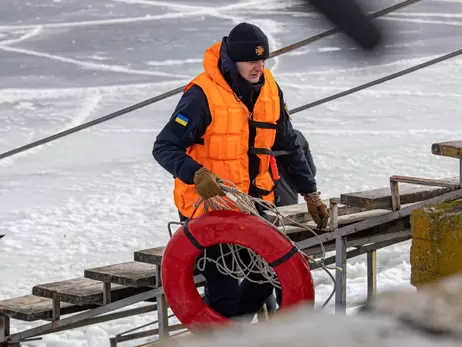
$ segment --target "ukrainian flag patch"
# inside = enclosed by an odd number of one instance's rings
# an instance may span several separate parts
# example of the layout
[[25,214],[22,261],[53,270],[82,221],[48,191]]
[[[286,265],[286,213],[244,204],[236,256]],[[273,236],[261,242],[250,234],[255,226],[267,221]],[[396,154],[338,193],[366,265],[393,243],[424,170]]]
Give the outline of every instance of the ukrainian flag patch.
[[176,122],[182,125],[182,126],[186,126],[188,124],[189,120],[188,118],[180,114],[179,113],[175,119],[175,123]]

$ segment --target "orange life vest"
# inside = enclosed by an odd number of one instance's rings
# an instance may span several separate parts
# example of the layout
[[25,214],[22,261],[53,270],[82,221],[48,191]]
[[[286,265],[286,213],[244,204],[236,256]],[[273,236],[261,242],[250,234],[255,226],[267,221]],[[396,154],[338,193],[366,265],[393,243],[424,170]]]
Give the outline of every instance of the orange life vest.
[[[204,144],[195,144],[188,148],[186,153],[197,162],[217,175],[224,180],[228,180],[235,184],[241,192],[248,193],[251,184],[249,174],[249,122],[256,127],[256,132],[254,144],[252,151],[260,159],[259,172],[253,183],[258,188],[266,193],[261,197],[268,201],[274,201],[273,191],[277,177],[272,177],[273,172],[276,176],[274,158],[271,154],[276,134],[276,122],[280,116],[280,100],[277,85],[269,69],[264,69],[265,82],[261,89],[251,114],[247,108],[234,93],[222,75],[218,67],[221,43],[220,41],[206,50],[203,63],[205,71],[190,82],[184,89],[185,92],[194,85],[199,86],[205,94],[207,98],[212,120],[202,137]],[[181,214],[189,218],[194,210],[196,202],[199,196],[195,189],[195,184],[189,185],[176,178],[174,185],[174,201]],[[202,205],[195,211],[194,218],[205,212]]]

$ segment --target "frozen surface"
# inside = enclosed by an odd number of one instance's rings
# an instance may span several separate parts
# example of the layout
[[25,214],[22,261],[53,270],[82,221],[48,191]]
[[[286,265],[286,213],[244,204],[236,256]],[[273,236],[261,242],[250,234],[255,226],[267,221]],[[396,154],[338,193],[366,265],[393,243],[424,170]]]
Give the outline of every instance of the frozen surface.
[[[297,2],[277,0],[253,0],[230,3],[208,0],[191,2],[181,1],[119,0],[115,1],[5,0],[0,17],[0,153],[107,114],[183,85],[201,71],[203,50],[218,40],[240,21],[250,21],[262,27],[267,33],[273,50],[328,29],[329,25],[313,14],[301,12]],[[27,294],[35,284],[81,276],[85,268],[132,260],[135,250],[163,245],[168,240],[167,221],[178,220],[172,197],[173,179],[153,161],[151,153],[153,141],[180,98],[176,96],[0,162],[0,234],[8,234],[0,242],[0,299]],[[429,150],[432,142],[462,138],[462,65],[460,57],[314,108],[293,115],[293,123],[308,137],[318,169],[318,185],[324,197],[337,196],[342,192],[388,186],[388,176],[395,174],[437,178],[457,175],[458,164],[454,160],[433,156]],[[269,64],[284,92],[289,108],[294,108],[453,51],[460,49],[461,3],[457,1],[434,1],[427,0],[379,20],[392,34],[379,57],[360,56],[351,44],[337,35],[271,60]],[[108,346],[108,337],[150,321],[152,314],[48,336],[29,346]],[[409,242],[378,251],[379,290],[398,287],[410,288]],[[348,302],[351,311],[366,295],[366,264],[363,256],[348,263]],[[332,291],[332,284],[326,273],[314,271],[317,295],[320,305]],[[367,3],[368,10],[376,10],[396,2],[375,0]],[[13,331],[33,325],[14,321]]]

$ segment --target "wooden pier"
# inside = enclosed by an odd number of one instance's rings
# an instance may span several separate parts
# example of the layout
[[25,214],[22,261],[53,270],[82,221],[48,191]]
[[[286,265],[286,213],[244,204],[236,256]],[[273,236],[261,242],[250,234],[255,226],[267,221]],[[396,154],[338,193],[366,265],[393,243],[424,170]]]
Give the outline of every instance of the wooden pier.
[[[23,342],[39,338],[43,335],[145,313],[157,311],[157,327],[143,332],[117,335],[111,339],[111,347],[125,341],[143,337],[157,335],[159,339],[168,338],[174,331],[185,330],[182,325],[169,325],[168,307],[160,280],[160,268],[164,247],[141,250],[134,250],[132,262],[103,265],[99,267],[85,270],[81,277],[68,279],[62,281],[35,285],[31,290],[31,294],[0,301],[0,347],[19,346]],[[299,223],[304,223],[318,233],[319,237],[315,237],[307,228],[291,225],[286,227],[287,234],[307,254],[318,260],[321,254],[321,241],[326,251],[335,251],[335,255],[325,259],[325,265],[333,264],[344,271],[336,270],[335,279],[335,302],[336,312],[344,312],[346,307],[346,260],[367,253],[367,297],[372,297],[376,290],[376,250],[411,239],[410,214],[414,209],[439,203],[462,199],[462,140],[433,144],[432,153],[460,159],[461,176],[436,180],[392,175],[387,187],[365,191],[345,193],[325,201],[329,207],[330,223],[327,230],[317,231],[304,203],[278,208],[281,213]],[[44,321],[43,325],[13,334],[9,333],[12,320],[33,321]],[[195,273],[197,286],[203,285],[203,277]],[[144,302],[143,306],[132,308],[127,307]],[[315,270],[318,265],[314,264],[310,267]]]

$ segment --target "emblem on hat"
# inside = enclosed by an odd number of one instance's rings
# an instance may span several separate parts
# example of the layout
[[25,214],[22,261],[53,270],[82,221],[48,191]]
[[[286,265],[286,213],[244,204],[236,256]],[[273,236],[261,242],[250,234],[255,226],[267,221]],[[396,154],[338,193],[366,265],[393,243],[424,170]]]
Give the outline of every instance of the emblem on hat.
[[264,47],[260,45],[261,46],[256,47],[255,51],[257,55],[261,56],[264,52]]

